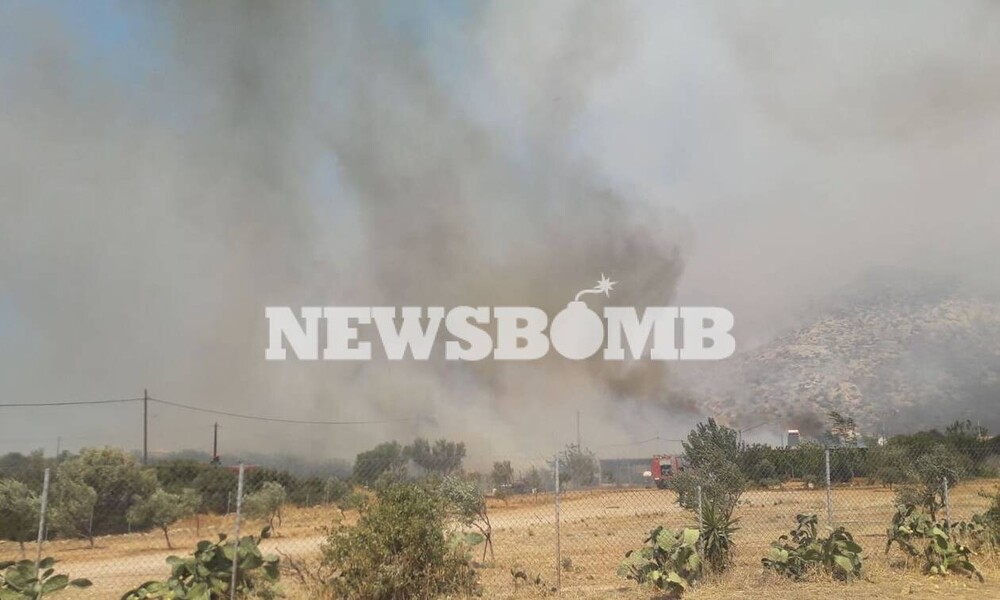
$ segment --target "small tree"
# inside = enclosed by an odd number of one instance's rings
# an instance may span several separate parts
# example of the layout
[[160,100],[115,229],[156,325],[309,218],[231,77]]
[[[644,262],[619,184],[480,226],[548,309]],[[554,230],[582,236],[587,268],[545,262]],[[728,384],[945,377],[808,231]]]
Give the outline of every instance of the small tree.
[[536,467],[532,466],[523,477],[523,479],[525,486],[534,491],[543,489],[546,480],[543,476],[542,472]]
[[703,513],[707,527],[702,530],[702,543],[711,550],[709,554],[710,563],[716,570],[722,570],[730,564],[733,547],[731,536],[737,521],[732,515],[748,483],[739,465],[740,449],[737,431],[717,424],[712,418],[706,423],[700,423],[689,434],[687,441],[683,442],[688,468],[674,477],[671,486],[677,493],[679,505],[688,510],[697,511],[700,487]]
[[62,536],[82,537],[88,540],[90,547],[94,548],[94,541],[92,531],[92,526],[97,495],[96,491],[71,470],[65,469],[61,466],[58,470],[52,486],[50,499],[51,503],[51,511],[48,518],[53,527]]
[[924,508],[930,515],[932,520],[936,519],[937,512],[944,506],[943,487],[946,478],[950,487],[955,486],[966,471],[967,459],[950,448],[939,443],[914,461],[913,471],[918,482],[901,487],[897,491],[897,504],[911,504]]
[[270,527],[274,529],[274,521],[277,517],[279,526],[281,522],[281,509],[287,500],[287,494],[285,488],[278,482],[270,481],[264,483],[259,491],[247,496],[244,501],[244,506],[248,515],[252,518],[260,518],[265,519]]
[[499,490],[508,487],[512,484],[513,476],[513,470],[510,461],[498,461],[493,463],[493,467],[491,475],[491,479],[495,487]]
[[150,469],[144,470],[135,457],[121,449],[108,447],[82,450],[79,456],[60,465],[60,471],[70,474],[94,489],[97,494],[93,530],[98,533],[119,533],[126,529],[126,514],[132,504],[151,495],[158,488],[155,472]]
[[721,459],[735,463],[739,461],[740,452],[739,435],[736,430],[718,424],[712,417],[705,423],[698,423],[695,429],[690,432],[686,441],[682,442],[685,457],[690,465],[696,468],[710,464]]
[[416,438],[412,444],[403,449],[404,457],[411,460],[426,471],[443,475],[447,475],[459,471],[466,453],[465,444],[461,442],[453,442],[443,439],[436,440],[432,445],[424,438]]
[[357,455],[353,471],[353,476],[356,481],[364,485],[373,485],[384,473],[400,471],[406,465],[402,449],[398,442],[393,441],[380,444],[370,450]]
[[895,486],[905,483],[914,479],[915,475],[912,471],[912,458],[902,446],[891,444],[871,448],[868,452],[867,456],[870,478],[891,489]]
[[583,487],[595,485],[597,483],[599,467],[598,461],[594,453],[588,449],[587,449],[574,444],[567,446],[565,453],[565,469],[568,476],[568,480],[574,483],[578,487]]
[[39,512],[39,498],[23,483],[13,479],[0,480],[0,537],[9,540],[18,542],[22,557],[25,555],[24,543],[36,535],[38,530]]
[[228,469],[216,466],[206,469],[197,475],[191,483],[191,487],[201,495],[203,500],[203,507],[206,511],[210,511],[220,514],[225,513],[230,507],[231,496],[234,496],[237,485],[237,476]]
[[442,481],[441,492],[454,518],[464,527],[475,527],[484,537],[483,561],[485,561],[487,549],[490,553],[491,561],[495,561],[492,542],[492,528],[487,511],[487,506],[484,494],[475,481],[453,476],[449,476]]
[[155,526],[160,528],[164,534],[168,549],[173,549],[168,532],[168,528],[178,521],[193,514],[202,501],[194,490],[186,489],[180,494],[173,494],[158,488],[150,497],[138,500],[127,512],[126,517],[129,524],[136,526]]
[[351,492],[351,486],[346,482],[336,477],[330,477],[324,482],[323,491],[325,503],[336,503]]
[[827,415],[830,425],[830,429],[826,432],[826,436],[834,445],[842,447],[856,447],[858,443],[858,435],[856,423],[853,418],[835,411],[829,411]]

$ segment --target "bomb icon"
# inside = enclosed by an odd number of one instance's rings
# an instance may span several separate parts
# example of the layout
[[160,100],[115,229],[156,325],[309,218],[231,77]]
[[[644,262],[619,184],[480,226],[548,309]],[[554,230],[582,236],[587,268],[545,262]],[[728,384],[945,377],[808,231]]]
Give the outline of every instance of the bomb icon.
[[552,346],[564,357],[574,360],[581,360],[592,356],[603,346],[605,334],[604,322],[600,316],[588,307],[586,303],[580,300],[583,295],[604,293],[608,298],[616,282],[611,281],[603,274],[595,287],[580,291],[564,310],[559,312],[551,322],[549,335]]

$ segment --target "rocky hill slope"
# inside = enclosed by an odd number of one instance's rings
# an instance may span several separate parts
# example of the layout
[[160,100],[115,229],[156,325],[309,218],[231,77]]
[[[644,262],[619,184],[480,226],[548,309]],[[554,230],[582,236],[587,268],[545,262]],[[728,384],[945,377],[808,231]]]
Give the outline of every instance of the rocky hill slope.
[[866,434],[902,432],[916,428],[941,427],[956,419],[971,419],[995,430],[1000,429],[1000,303],[950,291],[947,285],[918,283],[881,274],[870,278],[832,301],[822,316],[809,324],[749,352],[734,356],[727,372],[714,387],[704,411],[737,425],[770,420],[814,434],[823,431],[826,411],[836,410],[853,417]]

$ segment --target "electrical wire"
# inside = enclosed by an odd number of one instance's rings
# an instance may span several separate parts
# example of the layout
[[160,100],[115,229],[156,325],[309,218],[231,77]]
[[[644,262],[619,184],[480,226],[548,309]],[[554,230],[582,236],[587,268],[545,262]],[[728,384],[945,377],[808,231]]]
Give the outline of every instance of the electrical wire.
[[314,425],[359,425],[384,424],[417,421],[420,417],[395,419],[351,421],[330,421],[293,419],[270,417],[225,411],[194,406],[150,397],[149,401],[177,408],[229,417],[260,421],[284,423]]
[[[333,426],[385,424],[418,421],[420,417],[394,419],[347,421],[330,421],[280,418],[225,411],[201,407],[149,397],[147,401],[177,408],[211,414],[251,420],[280,423]],[[99,400],[88,400],[57,402],[25,403],[6,403],[0,404],[0,408],[25,407],[50,407],[111,404],[115,403],[142,402],[144,398],[134,398]]]
[[138,398],[115,399],[103,400],[75,401],[40,403],[6,403],[0,404],[0,408],[11,407],[46,407],[59,406],[90,405],[120,403],[142,401],[144,398]]

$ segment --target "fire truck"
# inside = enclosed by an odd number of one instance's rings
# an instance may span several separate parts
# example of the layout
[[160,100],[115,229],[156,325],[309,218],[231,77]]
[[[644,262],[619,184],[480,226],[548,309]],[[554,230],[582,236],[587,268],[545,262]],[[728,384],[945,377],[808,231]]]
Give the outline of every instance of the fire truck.
[[657,488],[664,489],[668,486],[670,480],[684,470],[685,466],[682,457],[671,455],[654,455],[652,458],[652,478]]

